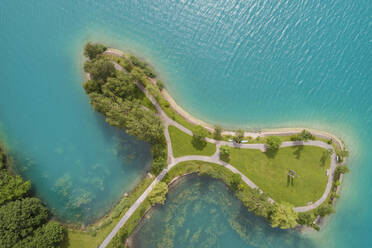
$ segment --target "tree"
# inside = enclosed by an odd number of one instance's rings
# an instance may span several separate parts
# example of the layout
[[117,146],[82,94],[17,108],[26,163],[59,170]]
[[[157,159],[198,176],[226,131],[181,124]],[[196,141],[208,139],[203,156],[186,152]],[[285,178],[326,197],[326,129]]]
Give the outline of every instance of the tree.
[[127,98],[131,98],[134,96],[134,92],[136,88],[136,85],[132,83],[129,79],[129,77],[121,73],[119,78],[108,78],[106,83],[102,86],[102,92],[104,96],[109,97],[119,97],[123,99],[123,100]]
[[153,189],[149,194],[149,200],[151,205],[160,204],[164,204],[166,197],[167,192],[168,194],[168,188],[167,184],[163,182],[158,182]]
[[339,174],[344,174],[349,173],[350,170],[349,169],[346,165],[340,165],[336,167],[336,173]]
[[108,77],[110,77],[114,76],[116,70],[113,64],[108,60],[104,58],[97,58],[97,59],[90,61],[86,61],[84,65],[84,71],[88,73],[90,73],[92,79],[99,82],[103,85],[105,83]]
[[64,240],[66,236],[66,231],[64,227],[64,226],[54,222],[48,222],[48,223],[37,229],[35,231],[33,236],[30,236],[17,243],[14,248],[42,248],[59,247],[59,246]]
[[339,162],[343,162],[345,158],[349,156],[349,154],[348,150],[344,149],[340,151],[338,153],[337,151],[337,155],[339,158]]
[[98,55],[103,53],[107,48],[104,45],[100,44],[94,44],[90,42],[87,42],[84,48],[84,56],[88,57],[90,60],[95,59]]
[[5,202],[14,200],[22,198],[29,190],[31,185],[32,184],[28,181],[23,181],[21,177],[17,175],[18,176],[13,176],[9,175],[6,171],[0,171],[0,205],[1,205]]
[[228,162],[230,160],[230,156],[231,150],[229,146],[221,146],[220,149],[220,159],[223,161]]
[[311,225],[313,222],[314,218],[313,214],[311,214],[306,212],[304,213],[299,213],[298,216],[297,222],[302,225]]
[[151,144],[161,143],[165,143],[164,137],[163,133],[164,127],[159,117],[152,111],[147,110],[143,109],[141,105],[137,105],[133,108],[132,108],[128,115],[125,123],[126,131],[127,133],[136,137],[141,140],[147,141]]
[[216,124],[214,131],[214,139],[219,140],[222,138],[222,130],[221,126],[217,125]]
[[90,103],[96,111],[101,112],[99,113],[105,114],[112,109],[113,101],[109,98],[97,93],[93,93],[89,94],[90,99]]
[[243,140],[244,136],[244,130],[240,129],[239,128],[236,132],[236,134],[233,139],[235,139],[233,140],[237,143],[239,143]]
[[322,217],[327,216],[325,215],[329,215],[335,212],[335,211],[331,205],[329,204],[324,204],[326,205],[322,205],[317,209],[316,213]]
[[280,138],[276,136],[269,136],[266,140],[266,145],[269,150],[273,151],[277,151],[280,147],[281,143],[282,143]]
[[156,83],[157,86],[160,91],[164,89],[164,84],[161,80],[157,80]]
[[46,222],[48,218],[48,210],[41,203],[39,199],[35,198],[24,198],[26,199],[13,201],[8,203],[0,208],[0,219],[1,223],[0,228],[0,247],[12,247],[18,242],[23,239],[24,239],[33,234],[34,230],[35,229]]
[[293,206],[287,203],[281,203],[279,204],[275,203],[271,217],[272,227],[279,227],[282,229],[294,228],[297,224],[298,214],[293,210]]
[[161,157],[157,157],[157,158],[153,160],[151,171],[153,174],[157,175],[165,168],[167,164],[165,159]]
[[84,88],[86,93],[88,94],[93,93],[100,93],[101,89],[101,87],[99,83],[97,81],[93,80],[89,80],[83,83],[83,88]]
[[200,126],[197,126],[193,132],[193,136],[192,141],[193,146],[198,149],[201,150],[206,146],[206,142],[205,139],[207,135],[207,131],[203,127],[199,125]]
[[237,191],[242,189],[242,182],[241,175],[237,173],[234,173],[231,178],[230,184],[233,191]]

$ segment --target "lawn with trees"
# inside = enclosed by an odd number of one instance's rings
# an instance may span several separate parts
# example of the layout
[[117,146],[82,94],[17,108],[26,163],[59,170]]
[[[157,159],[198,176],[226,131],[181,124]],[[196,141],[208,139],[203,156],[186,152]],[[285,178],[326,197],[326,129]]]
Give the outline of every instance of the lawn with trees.
[[[305,206],[309,202],[314,202],[320,198],[325,190],[328,178],[326,171],[330,166],[330,157],[327,150],[313,146],[298,146],[294,147],[289,147],[281,148],[275,152],[269,151],[264,153],[258,150],[232,148],[230,155],[230,163],[255,183],[261,189],[277,202],[287,202],[295,206]],[[296,174],[293,179],[293,184],[288,182],[288,174],[291,169]],[[323,158],[326,153],[326,159]]]
[[[169,126],[168,129],[171,139],[172,148],[174,157],[180,157],[188,155],[199,155],[212,156],[216,151],[216,145],[205,141],[200,134],[197,134],[196,142],[194,137],[187,134],[182,131],[174,126]],[[199,144],[202,143],[202,145]]]

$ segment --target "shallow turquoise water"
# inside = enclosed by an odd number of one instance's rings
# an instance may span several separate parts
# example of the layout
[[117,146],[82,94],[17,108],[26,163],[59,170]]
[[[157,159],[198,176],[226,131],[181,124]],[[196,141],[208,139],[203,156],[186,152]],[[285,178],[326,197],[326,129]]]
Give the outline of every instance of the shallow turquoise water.
[[284,231],[277,228],[271,228],[264,218],[258,218],[249,213],[239,200],[229,191],[222,181],[207,177],[189,176],[179,180],[176,187],[171,188],[165,205],[156,207],[148,214],[137,228],[131,240],[131,247],[141,248],[170,247],[182,248],[191,247],[273,247],[277,248],[282,247],[315,247],[313,242],[302,238],[299,234],[294,231]]
[[[100,41],[112,46],[129,50],[148,59],[162,76],[168,88],[179,104],[193,114],[213,123],[221,123],[227,126],[243,126],[255,129],[270,127],[305,126],[327,130],[343,138],[351,152],[349,162],[352,172],[345,179],[342,196],[337,205],[337,212],[319,232],[301,237],[312,240],[320,247],[372,247],[370,235],[372,215],[367,206],[371,205],[372,194],[369,176],[372,172],[371,161],[372,100],[371,3],[365,0],[357,1],[227,1],[105,1],[16,1],[4,0],[0,6],[0,43],[3,50],[0,62],[0,115],[1,129],[18,160],[27,160],[29,169],[22,172],[25,177],[32,179],[37,192],[59,217],[67,218],[71,213],[80,213],[83,221],[99,215],[140,177],[149,159],[148,147],[127,137],[121,137],[128,146],[122,153],[116,152],[118,132],[109,128],[91,109],[81,87],[82,48],[86,40]],[[74,207],[76,196],[85,196],[84,192],[68,193],[66,197],[56,194],[56,179],[61,178],[58,185],[62,185],[70,177],[74,188],[92,192],[85,199],[92,199],[88,207]],[[96,164],[104,165],[99,169],[93,170]],[[92,180],[96,175],[100,178],[97,183]],[[128,161],[122,162],[118,153]],[[288,239],[288,235],[283,235],[282,240]]]

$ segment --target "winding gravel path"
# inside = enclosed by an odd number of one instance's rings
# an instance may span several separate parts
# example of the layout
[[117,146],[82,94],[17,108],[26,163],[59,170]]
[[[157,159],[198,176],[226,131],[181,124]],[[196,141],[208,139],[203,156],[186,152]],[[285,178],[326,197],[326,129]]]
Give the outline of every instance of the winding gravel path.
[[[170,136],[167,128],[171,125],[175,126],[187,134],[192,135],[191,131],[168,117],[164,111],[161,108],[155,99],[146,90],[141,84],[137,83],[136,84],[145,94],[150,100],[157,110],[164,124],[164,132],[167,144],[168,152],[168,165],[154,180],[144,192],[127,211],[111,232],[105,239],[99,247],[104,248],[108,245],[121,228],[136,210],[146,198],[156,184],[162,180],[169,170],[180,162],[198,160],[218,164],[226,168],[235,173],[240,174],[243,181],[252,188],[259,188],[252,181],[232,165],[219,159],[219,149],[223,144],[231,147],[237,147],[245,149],[255,149],[263,151],[266,151],[266,144],[239,144],[231,142],[221,141],[215,140],[210,138],[206,138],[207,142],[216,144],[216,153],[211,156],[204,156],[192,155],[175,158],[173,155]],[[331,158],[331,166],[326,189],[321,198],[311,205],[299,207],[295,207],[294,210],[298,212],[305,212],[314,209],[323,203],[327,198],[332,186],[334,172],[337,165],[335,152],[332,146],[321,141],[308,141],[306,142],[283,142],[281,147],[286,147],[303,145],[308,146],[317,146],[326,149],[331,149],[333,152]],[[121,51],[113,49],[108,49],[104,53],[116,56],[121,56],[124,54]],[[114,65],[117,70],[124,71],[124,69],[118,64],[114,62]],[[274,203],[273,199],[269,198],[270,203]],[[288,131],[283,132],[287,135]],[[276,135],[280,135],[277,131]],[[327,136],[327,138],[333,138],[328,136]]]

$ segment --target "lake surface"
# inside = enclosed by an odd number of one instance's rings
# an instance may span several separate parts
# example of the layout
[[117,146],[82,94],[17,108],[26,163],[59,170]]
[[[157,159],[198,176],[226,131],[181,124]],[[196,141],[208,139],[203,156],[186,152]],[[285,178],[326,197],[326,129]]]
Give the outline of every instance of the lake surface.
[[131,243],[131,247],[141,248],[172,247],[182,248],[193,247],[274,247],[276,248],[285,247],[315,247],[312,241],[293,231],[287,231],[276,228],[272,228],[264,218],[255,217],[252,213],[248,212],[246,208],[225,185],[222,181],[202,176],[187,176],[176,182],[176,186],[171,188],[165,205],[155,207],[145,217],[132,236]]
[[[17,1],[3,0],[0,9],[0,43],[3,50],[0,62],[0,129],[17,161],[18,170],[27,178],[32,180],[35,190],[60,218],[88,222],[104,212],[139,180],[150,160],[149,149],[146,145],[108,127],[99,115],[93,112],[82,89],[82,49],[85,42],[91,40],[133,52],[147,59],[158,71],[172,95],[181,106],[203,120],[229,127],[247,127],[251,129],[299,126],[322,129],[336,134],[345,141],[352,154],[348,162],[352,172],[343,181],[342,197],[336,205],[337,214],[333,215],[319,233],[306,233],[305,237],[319,247],[371,247],[372,213],[368,208],[372,203],[371,179],[372,167],[372,155],[369,151],[372,144],[372,96],[371,2],[366,0],[354,1],[241,1],[148,1],[50,1]],[[283,241],[293,234],[281,234]]]

